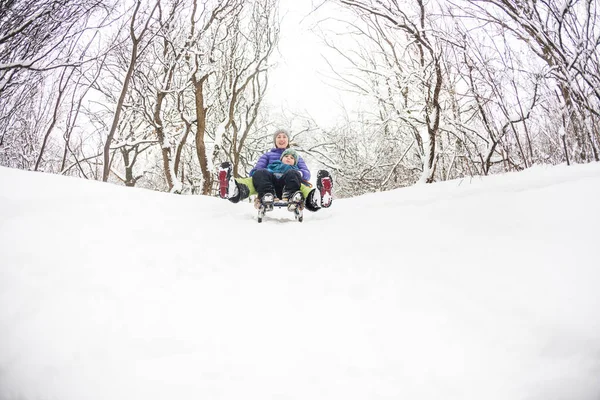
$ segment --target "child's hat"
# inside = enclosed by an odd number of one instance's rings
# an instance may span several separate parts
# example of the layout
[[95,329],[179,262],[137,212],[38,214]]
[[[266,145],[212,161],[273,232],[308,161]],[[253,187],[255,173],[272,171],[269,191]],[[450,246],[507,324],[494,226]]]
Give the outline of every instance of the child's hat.
[[299,158],[298,154],[295,149],[287,148],[282,154],[280,158],[281,161],[285,155],[290,155],[294,158],[295,162],[294,165],[297,165],[298,163]]

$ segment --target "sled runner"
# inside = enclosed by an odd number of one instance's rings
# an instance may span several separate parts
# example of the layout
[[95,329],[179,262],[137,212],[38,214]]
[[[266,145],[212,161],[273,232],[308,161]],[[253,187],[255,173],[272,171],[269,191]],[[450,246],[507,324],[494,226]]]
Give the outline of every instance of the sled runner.
[[275,199],[271,193],[266,194],[260,199],[257,198],[256,204],[258,209],[257,221],[261,223],[267,212],[273,211],[274,208],[287,208],[289,211],[294,213],[295,219],[299,222],[303,222],[304,199],[301,192],[297,191],[289,200],[283,200]]

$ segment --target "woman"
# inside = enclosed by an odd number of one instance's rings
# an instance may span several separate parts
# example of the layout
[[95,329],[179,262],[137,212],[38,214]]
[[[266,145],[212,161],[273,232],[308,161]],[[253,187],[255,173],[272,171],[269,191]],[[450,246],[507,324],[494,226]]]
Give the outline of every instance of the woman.
[[[279,129],[274,133],[273,139],[275,147],[263,154],[258,160],[254,168],[250,171],[249,176],[253,176],[257,170],[263,169],[267,169],[268,165],[276,161],[279,161],[284,151],[289,148],[289,135],[287,131],[283,129]],[[309,182],[311,175],[303,159],[300,156],[297,163],[301,174],[301,179]]]
[[[310,172],[303,159],[299,156],[295,150],[289,148],[289,137],[287,131],[281,129],[276,131],[273,138],[275,147],[270,150],[261,156],[254,167],[250,172],[255,190],[258,194],[258,198],[262,201],[265,194],[272,194],[273,197],[288,201],[292,194],[300,190],[302,180],[308,181],[310,178]],[[293,164],[288,165],[289,161]]]

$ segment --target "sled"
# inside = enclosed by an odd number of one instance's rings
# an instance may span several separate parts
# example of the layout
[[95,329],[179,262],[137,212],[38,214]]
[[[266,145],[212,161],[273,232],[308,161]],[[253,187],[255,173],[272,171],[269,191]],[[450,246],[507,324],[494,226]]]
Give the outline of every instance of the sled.
[[[281,200],[277,200],[271,204],[261,204],[258,209],[258,213],[257,220],[260,224],[264,218],[266,213],[271,211],[275,208],[286,208],[294,213],[295,220],[299,222],[303,222],[303,215],[304,205],[303,201],[300,203],[293,203]],[[290,205],[294,205],[293,209],[288,208]]]

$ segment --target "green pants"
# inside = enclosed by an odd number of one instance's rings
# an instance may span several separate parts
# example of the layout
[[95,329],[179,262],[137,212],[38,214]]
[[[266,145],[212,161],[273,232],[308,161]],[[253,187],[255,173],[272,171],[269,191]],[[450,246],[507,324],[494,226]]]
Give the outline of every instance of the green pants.
[[[235,179],[238,184],[242,184],[248,187],[249,191],[249,193],[248,197],[254,195],[258,194],[257,193],[252,181],[252,177],[246,177],[242,178],[235,178]],[[304,198],[306,199],[307,198],[309,193],[313,190],[313,187],[309,184],[302,183],[300,189],[301,193],[302,193]]]

